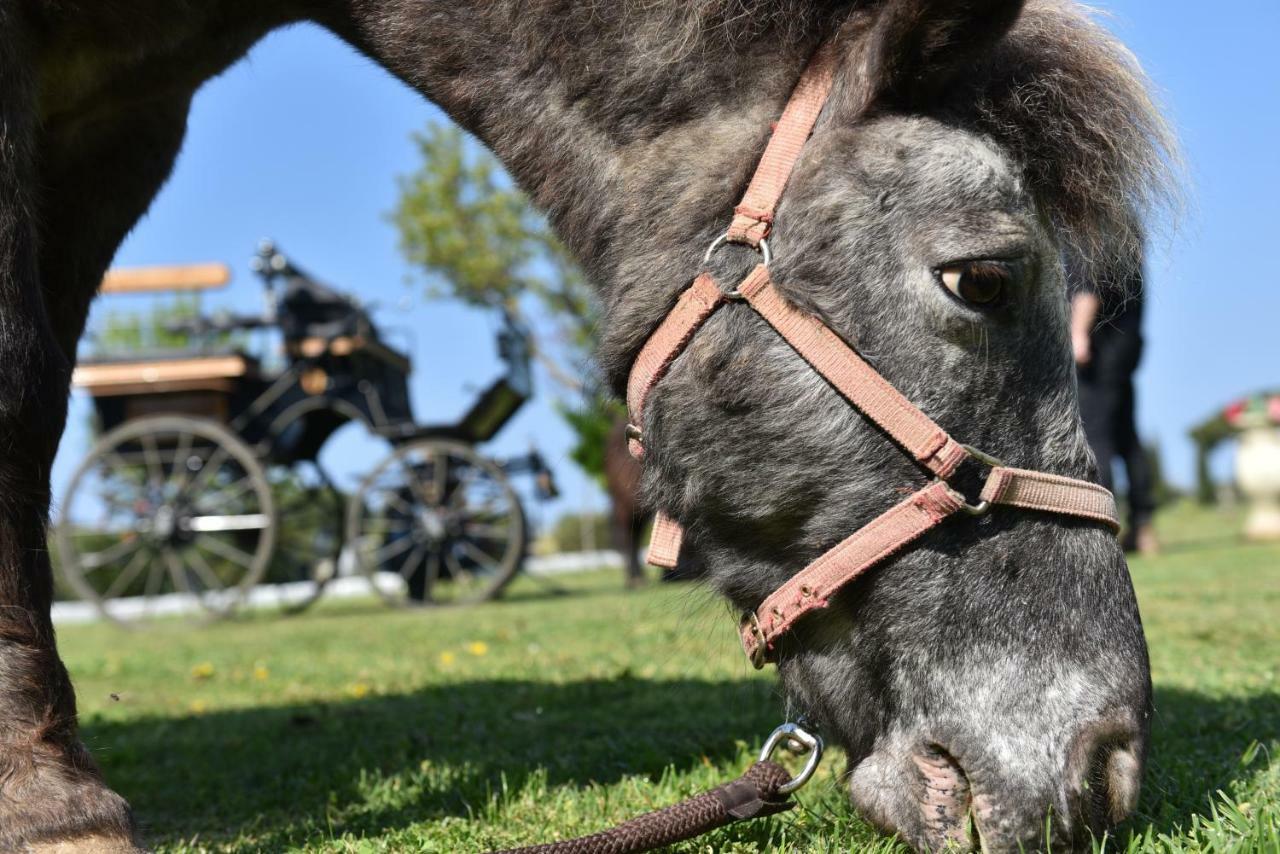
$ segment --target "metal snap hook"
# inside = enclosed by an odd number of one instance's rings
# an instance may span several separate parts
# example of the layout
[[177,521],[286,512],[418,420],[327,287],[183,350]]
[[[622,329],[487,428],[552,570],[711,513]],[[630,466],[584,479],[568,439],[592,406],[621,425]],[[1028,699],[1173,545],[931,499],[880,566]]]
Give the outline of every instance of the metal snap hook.
[[765,743],[758,760],[762,762],[768,760],[778,747],[785,743],[785,747],[796,755],[808,754],[808,759],[800,773],[778,789],[779,795],[789,795],[803,786],[811,779],[821,759],[824,748],[824,743],[821,737],[804,729],[799,724],[787,722],[776,728]]

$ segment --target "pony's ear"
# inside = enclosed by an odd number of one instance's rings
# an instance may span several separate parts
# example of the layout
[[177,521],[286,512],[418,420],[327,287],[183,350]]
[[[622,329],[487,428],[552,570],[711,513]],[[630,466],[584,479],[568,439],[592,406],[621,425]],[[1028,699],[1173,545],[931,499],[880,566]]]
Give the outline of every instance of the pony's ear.
[[870,105],[918,106],[934,97],[970,64],[1006,34],[1020,14],[1025,0],[885,0],[868,35],[865,64]]

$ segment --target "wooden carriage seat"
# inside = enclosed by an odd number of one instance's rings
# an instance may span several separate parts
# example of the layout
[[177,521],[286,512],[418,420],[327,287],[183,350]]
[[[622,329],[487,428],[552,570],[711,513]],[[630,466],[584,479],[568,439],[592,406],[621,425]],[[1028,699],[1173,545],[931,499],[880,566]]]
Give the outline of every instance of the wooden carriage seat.
[[126,359],[84,360],[73,372],[73,385],[88,392],[92,398],[104,429],[110,429],[130,419],[150,415],[177,413],[225,422],[235,411],[233,400],[242,397],[245,383],[255,383],[261,378],[257,359],[238,352],[198,355],[188,352],[164,356],[150,355]]
[[211,355],[176,354],[172,356],[150,356],[141,358],[83,361],[74,371],[72,379],[73,385],[88,392],[92,397],[162,394],[178,392],[233,392],[241,380],[258,377],[259,367],[256,359],[238,351]]

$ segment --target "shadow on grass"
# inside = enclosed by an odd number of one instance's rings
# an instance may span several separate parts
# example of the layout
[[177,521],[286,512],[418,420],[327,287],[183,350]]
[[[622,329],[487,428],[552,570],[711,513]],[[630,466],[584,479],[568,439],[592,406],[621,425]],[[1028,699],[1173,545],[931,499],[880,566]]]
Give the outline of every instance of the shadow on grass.
[[536,769],[544,769],[550,784],[611,783],[628,774],[658,775],[670,764],[681,770],[736,755],[739,741],[756,744],[777,724],[778,705],[770,684],[759,680],[714,682],[690,680],[657,682],[625,677],[558,684],[529,681],[474,681],[433,687],[413,694],[369,697],[346,702],[232,710],[187,717],[87,722],[82,731],[114,787],[130,801],[150,843],[157,844],[199,837],[205,843],[251,833],[254,849],[273,850],[343,832],[371,835],[480,809],[503,784],[517,790]]
[[[88,722],[83,731],[113,785],[130,800],[152,844],[192,839],[211,843],[249,833],[246,848],[274,850],[343,833],[374,836],[413,824],[479,812],[504,783],[515,791],[539,768],[551,784],[613,783],[628,774],[658,775],[670,764],[679,772],[737,755],[739,742],[755,745],[777,723],[778,703],[765,681],[652,681],[625,677],[555,684],[531,681],[476,681],[437,686],[412,694],[369,697],[347,702],[244,709],[187,717]],[[1188,825],[1191,814],[1206,813],[1213,793],[1260,771],[1266,758],[1244,767],[1240,759],[1253,740],[1274,740],[1280,731],[1280,693],[1242,698],[1212,698],[1184,690],[1158,688],[1150,765],[1138,815],[1129,827],[1167,832]]]
[[1149,761],[1140,805],[1133,826],[1141,828],[1152,824],[1160,833],[1187,827],[1192,814],[1208,814],[1210,802],[1218,790],[1229,791],[1233,781],[1248,779],[1264,769],[1269,758],[1263,750],[1246,766],[1241,759],[1254,741],[1275,744],[1280,738],[1280,693],[1270,692],[1241,697],[1208,697],[1192,691],[1157,686]]

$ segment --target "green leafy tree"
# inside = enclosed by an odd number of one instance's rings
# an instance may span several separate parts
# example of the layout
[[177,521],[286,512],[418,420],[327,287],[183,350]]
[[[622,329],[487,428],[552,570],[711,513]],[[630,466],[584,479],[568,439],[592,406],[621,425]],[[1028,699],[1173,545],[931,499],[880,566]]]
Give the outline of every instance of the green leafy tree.
[[599,315],[598,306],[584,276],[546,222],[487,150],[452,125],[433,123],[414,137],[422,162],[416,171],[400,179],[400,197],[391,217],[399,232],[401,250],[424,280],[429,295],[457,299],[472,306],[505,308],[531,330],[534,356],[561,388],[563,394],[557,408],[578,438],[572,457],[584,470],[600,479],[604,477],[604,441],[621,412],[619,405],[583,376],[589,376],[588,360]]
[[199,312],[199,302],[196,296],[179,294],[170,299],[157,302],[144,311],[110,310],[90,336],[91,348],[94,356],[138,354],[147,351],[188,349],[195,343],[190,333],[169,329],[172,323],[193,319]]

